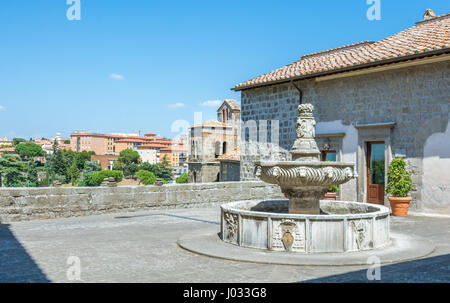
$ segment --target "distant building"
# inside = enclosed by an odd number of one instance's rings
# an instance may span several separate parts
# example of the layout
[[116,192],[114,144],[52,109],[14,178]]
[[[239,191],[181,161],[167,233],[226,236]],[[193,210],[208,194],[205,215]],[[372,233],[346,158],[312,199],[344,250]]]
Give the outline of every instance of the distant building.
[[159,162],[158,156],[159,158],[159,152],[155,149],[143,147],[139,146],[137,150],[138,154],[139,153],[141,160],[142,163],[146,163],[155,164]]
[[173,142],[172,140],[156,136],[156,134],[148,133],[143,136],[139,136],[134,134],[101,134],[82,131],[78,131],[71,134],[71,149],[78,152],[85,151],[93,151],[98,155],[118,155],[123,150],[128,149],[139,150],[144,149],[150,145],[161,145],[164,147],[170,146]]
[[240,148],[236,148],[218,157],[220,164],[220,182],[233,181],[240,181]]
[[112,170],[113,165],[116,160],[117,162],[118,156],[116,155],[92,155],[91,157],[91,161],[94,161],[101,165],[102,170]]
[[0,137],[0,148],[3,147],[11,147],[13,145],[13,141],[6,138],[1,139]]
[[14,154],[15,152],[15,148],[13,147],[0,147],[0,156],[2,156],[4,154]]
[[218,121],[211,120],[201,124],[192,126],[189,135],[189,154],[188,158],[189,178],[189,183],[210,182],[220,181],[220,163],[218,157],[239,147],[240,129],[240,106],[233,100],[225,100],[217,111]]

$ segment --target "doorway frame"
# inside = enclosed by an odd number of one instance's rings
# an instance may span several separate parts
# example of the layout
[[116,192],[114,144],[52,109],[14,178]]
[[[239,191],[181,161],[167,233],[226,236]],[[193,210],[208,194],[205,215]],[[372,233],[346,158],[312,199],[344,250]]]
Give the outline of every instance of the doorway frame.
[[[370,168],[369,170],[370,165],[369,164],[372,152],[370,148],[371,145],[376,144],[383,144],[385,147],[384,154],[385,152],[384,162],[385,166],[384,183],[384,189],[386,186],[387,177],[386,168],[386,143],[383,141],[367,141],[365,142],[366,146],[366,152],[367,150],[366,157],[366,178],[367,182],[366,183],[366,192],[368,192],[369,186],[369,184],[373,184],[369,182],[370,176],[369,171],[370,173]],[[383,192],[383,203],[384,205],[384,200],[386,195]],[[378,203],[366,201],[369,203],[378,204]],[[366,195],[367,201],[368,199]]]
[[[368,180],[367,175],[367,158],[368,154],[367,145],[368,142],[384,142],[385,146],[385,184],[387,184],[387,174],[389,165],[393,158],[392,153],[392,146],[391,137],[392,131],[395,125],[395,122],[387,122],[383,123],[363,124],[354,126],[358,131],[358,140],[357,163],[358,174],[359,176],[357,184],[357,201],[361,201],[368,204],[367,197]],[[388,207],[389,203],[386,194],[384,197],[384,205]]]

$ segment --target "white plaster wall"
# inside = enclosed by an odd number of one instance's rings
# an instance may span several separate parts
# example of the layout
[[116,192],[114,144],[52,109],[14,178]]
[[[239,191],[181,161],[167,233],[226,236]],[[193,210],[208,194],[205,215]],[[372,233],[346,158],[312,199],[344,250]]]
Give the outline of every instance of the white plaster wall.
[[450,214],[450,123],[448,123],[445,133],[436,133],[430,136],[426,141],[424,147],[423,169],[422,186],[422,205],[421,210],[429,213]]
[[[350,125],[344,125],[341,120],[336,120],[334,121],[324,122],[320,122],[316,124],[316,133],[335,133],[342,132],[346,134],[343,139],[342,151],[342,155],[341,162],[354,162],[357,170],[357,159],[358,137],[358,131],[354,126]],[[352,179],[352,180],[340,186],[341,194],[341,199],[348,201],[357,201],[357,179]]]
[[142,162],[146,162],[152,164],[156,164],[157,162],[157,155],[156,150],[138,150],[138,152],[140,156]]

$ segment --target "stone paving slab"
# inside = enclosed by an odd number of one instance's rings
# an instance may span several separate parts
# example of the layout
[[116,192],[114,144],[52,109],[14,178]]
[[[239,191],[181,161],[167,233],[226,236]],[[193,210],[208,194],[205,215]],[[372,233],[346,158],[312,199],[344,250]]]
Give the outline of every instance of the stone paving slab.
[[[47,220],[39,220],[6,224],[0,224],[0,282],[75,282],[67,279],[67,272],[70,266],[67,262],[69,256],[79,256],[81,268],[81,282],[213,282],[217,283],[230,282],[367,282],[366,271],[369,265],[347,266],[294,266],[250,263],[222,260],[195,254],[180,248],[176,242],[184,233],[205,230],[218,233],[220,228],[220,208],[188,209],[149,211]],[[382,266],[381,271],[381,282],[450,282],[450,218],[440,218],[408,216],[404,218],[392,217],[391,222],[391,232],[423,237],[437,245],[435,251],[425,258]]]
[[178,245],[186,250],[206,256],[227,260],[267,264],[290,265],[315,265],[319,266],[330,265],[340,266],[349,265],[366,265],[369,258],[374,256],[378,258],[381,264],[412,260],[427,256],[434,251],[435,245],[431,242],[425,239],[410,236],[402,234],[391,234],[391,240],[390,244],[383,248],[365,251],[338,253],[291,253],[279,252],[248,248],[226,243],[220,240],[219,236],[206,230],[193,233],[182,237],[177,241]]

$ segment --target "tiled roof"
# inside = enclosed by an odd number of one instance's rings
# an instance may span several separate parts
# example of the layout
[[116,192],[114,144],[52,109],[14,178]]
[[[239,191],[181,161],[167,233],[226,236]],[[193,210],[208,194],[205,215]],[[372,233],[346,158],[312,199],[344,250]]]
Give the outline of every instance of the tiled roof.
[[158,148],[163,148],[167,147],[167,145],[161,144],[151,143],[147,143],[149,144],[143,144],[136,147],[139,149],[147,149],[151,148],[149,149]]
[[305,55],[298,61],[271,72],[239,84],[232,89],[234,90],[240,90],[252,87],[256,87],[278,82],[283,82],[346,70],[361,68],[371,65],[407,60],[415,56],[426,56],[450,51],[450,14],[446,14],[438,17],[432,17],[422,21],[417,22],[414,26],[377,42],[371,41],[366,41],[320,52]]
[[219,161],[222,160],[240,161],[240,148],[236,148],[224,154],[219,156],[218,159]]
[[[240,106],[237,104],[235,100],[231,99],[225,99],[223,103],[229,104],[228,105],[232,108],[230,109],[236,110],[240,110]],[[223,106],[220,106],[218,110],[221,110],[219,109]]]
[[134,138],[128,138],[124,139],[120,139],[115,142],[119,143],[141,143],[148,142],[147,140]]
[[214,120],[209,120],[211,121],[203,122],[205,123],[195,125],[190,127],[190,128],[205,127],[226,127],[227,125],[225,123]]

